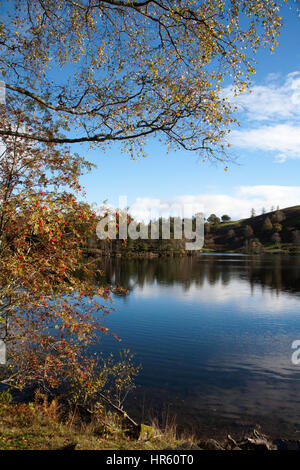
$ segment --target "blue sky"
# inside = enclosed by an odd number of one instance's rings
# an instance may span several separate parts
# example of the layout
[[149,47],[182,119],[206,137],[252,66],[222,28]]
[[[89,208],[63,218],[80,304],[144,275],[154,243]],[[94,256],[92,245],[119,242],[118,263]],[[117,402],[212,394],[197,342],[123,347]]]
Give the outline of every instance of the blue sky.
[[204,163],[198,155],[183,151],[167,153],[167,149],[156,140],[151,140],[147,147],[148,157],[132,161],[128,155],[121,153],[117,145],[104,153],[100,151],[86,152],[86,157],[97,165],[97,169],[82,178],[82,183],[85,188],[88,201],[100,204],[106,199],[112,206],[118,206],[119,196],[126,195],[132,214],[137,218],[145,218],[148,209],[155,207],[166,214],[173,203],[183,204],[187,201],[194,206],[195,211],[202,210],[206,216],[213,212],[219,215],[227,213],[233,218],[249,217],[252,206],[259,215],[263,206],[268,210],[273,206],[286,207],[300,203],[300,24],[294,0],[288,0],[289,7],[285,7],[283,13],[284,25],[280,39],[280,45],[272,55],[267,49],[260,50],[257,57],[258,63],[253,81],[252,94],[247,93],[238,99],[240,128],[234,129],[231,135],[231,156],[237,161],[228,165],[228,171],[224,171],[224,165]]

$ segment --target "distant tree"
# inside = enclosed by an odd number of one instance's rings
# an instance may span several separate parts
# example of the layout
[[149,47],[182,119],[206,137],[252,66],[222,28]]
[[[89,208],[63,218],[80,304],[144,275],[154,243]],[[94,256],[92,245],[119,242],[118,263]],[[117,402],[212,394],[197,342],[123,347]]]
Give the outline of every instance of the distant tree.
[[297,244],[295,245],[300,245],[300,230],[294,230],[292,233],[292,243]]
[[233,239],[235,236],[235,231],[232,229],[231,229],[227,232],[226,237],[228,239]]
[[212,244],[214,244],[215,240],[214,236],[212,235],[211,234],[207,240],[207,243]]
[[273,206],[271,206],[270,210],[272,213],[275,209],[275,207]]
[[267,232],[267,231],[271,231],[273,228],[272,222],[271,221],[269,217],[266,217],[263,224],[262,229],[262,231]]
[[[140,249],[145,252],[147,252],[149,249],[149,245],[146,241],[142,241],[140,245]],[[167,250],[171,249],[171,245],[168,245],[167,248]]]
[[255,238],[251,240],[250,245],[250,250],[248,250],[252,253],[262,253],[264,250],[263,246],[259,239],[257,238]]
[[231,217],[225,214],[224,216],[223,214],[221,218],[223,223],[228,222],[231,220]]
[[278,232],[277,232],[273,233],[273,234],[271,238],[272,242],[273,242],[278,245],[279,243],[280,245],[281,239],[281,238]]
[[212,214],[207,218],[209,219],[207,219],[209,223],[216,225],[218,225],[220,222],[220,218],[215,215],[216,214]]
[[255,210],[253,207],[251,210],[251,217],[255,217],[256,213],[255,215]]
[[284,213],[285,212],[283,212],[279,210],[277,210],[272,216],[272,221],[276,223],[281,223],[284,219],[285,221],[286,217]]
[[209,234],[211,230],[211,228],[210,223],[206,222],[204,225],[204,228],[205,234]]
[[274,232],[281,232],[282,230],[282,225],[278,223],[274,223],[276,224],[273,224],[273,228]]
[[250,225],[246,225],[246,226],[243,231],[243,233],[246,238],[250,238],[252,237],[254,233],[252,227]]
[[266,213],[266,209],[263,207],[261,211],[262,214],[265,214]]

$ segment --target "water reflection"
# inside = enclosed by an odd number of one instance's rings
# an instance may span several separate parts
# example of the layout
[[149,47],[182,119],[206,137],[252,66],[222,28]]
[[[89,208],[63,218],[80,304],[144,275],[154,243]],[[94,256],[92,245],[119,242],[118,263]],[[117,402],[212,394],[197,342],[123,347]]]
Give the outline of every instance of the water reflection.
[[277,292],[282,291],[298,293],[300,285],[300,257],[280,256],[271,256],[223,255],[202,255],[198,257],[187,257],[148,259],[132,259],[126,260],[107,258],[102,264],[106,278],[131,290],[136,286],[142,287],[146,284],[151,285],[156,284],[173,285],[178,283],[188,289],[192,283],[201,287],[206,279],[212,286],[220,281],[223,285],[227,285],[234,279],[247,279],[252,287],[257,283],[264,287],[269,287]]
[[[142,401],[152,408],[152,413],[160,413],[162,407],[167,406],[176,414],[179,422],[199,430],[208,426],[212,433],[234,426],[241,427],[261,423],[266,430],[276,435],[286,433],[290,435],[300,430],[300,367],[291,363],[291,342],[300,338],[299,288],[300,284],[300,259],[295,257],[267,257],[215,255],[189,258],[142,260],[107,259],[102,267],[105,273],[106,280],[124,286],[131,292],[124,298],[115,298],[116,311],[107,317],[107,325],[122,338],[122,347],[129,347],[137,356],[143,367],[134,401],[130,404],[131,410],[136,416],[142,411]],[[121,347],[107,339],[102,343],[102,350]]]

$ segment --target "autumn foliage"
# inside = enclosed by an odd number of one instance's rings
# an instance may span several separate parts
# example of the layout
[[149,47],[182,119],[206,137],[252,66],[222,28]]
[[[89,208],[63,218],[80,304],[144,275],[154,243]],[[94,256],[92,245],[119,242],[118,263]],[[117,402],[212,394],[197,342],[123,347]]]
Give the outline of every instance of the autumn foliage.
[[[17,97],[23,108],[52,115],[55,125],[48,127],[46,120],[38,130],[11,129],[8,133],[26,136],[41,142],[67,143],[88,142],[101,148],[116,142],[134,157],[142,154],[148,137],[157,136],[170,147],[202,152],[204,159],[223,156],[225,138],[235,118],[233,104],[226,88],[232,83],[232,94],[239,94],[249,87],[256,66],[255,55],[260,46],[273,50],[277,45],[282,21],[280,9],[285,0],[111,0],[107,1],[89,0],[11,0],[7,5],[5,14],[0,22],[0,69],[9,95]],[[0,135],[9,131],[0,129]]]
[[[2,382],[21,388],[30,383],[47,387],[55,386],[72,374],[83,374],[82,368],[87,368],[86,359],[83,366],[82,355],[85,347],[99,340],[99,333],[108,331],[101,323],[102,316],[108,311],[105,303],[110,291],[96,286],[94,271],[84,258],[83,253],[84,244],[95,227],[95,214],[88,204],[80,200],[79,176],[91,166],[83,159],[70,153],[68,149],[57,149],[54,144],[41,144],[15,137],[2,137],[0,164],[0,333],[7,346],[7,367],[1,368]],[[26,117],[17,109],[9,104],[2,108],[0,127],[26,128],[30,126],[35,129],[40,126],[40,121]]]

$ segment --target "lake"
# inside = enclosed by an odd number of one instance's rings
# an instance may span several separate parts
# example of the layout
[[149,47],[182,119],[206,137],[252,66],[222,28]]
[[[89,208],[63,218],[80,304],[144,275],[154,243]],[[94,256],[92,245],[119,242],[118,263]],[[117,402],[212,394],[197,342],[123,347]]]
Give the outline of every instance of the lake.
[[129,289],[128,295],[120,297],[114,296],[114,311],[106,317],[105,325],[122,338],[121,344],[106,336],[100,348],[105,352],[128,347],[136,356],[136,362],[142,364],[142,369],[136,381],[137,387],[128,401],[127,408],[134,417],[141,417],[145,421],[157,416],[162,421],[175,416],[179,427],[201,434],[222,435],[227,432],[240,432],[261,425],[262,429],[274,436],[300,437],[300,366],[292,362],[292,341],[300,339],[300,257],[284,256],[263,256],[227,254],[205,254],[195,257],[144,259],[107,259],[104,263],[105,280]]

